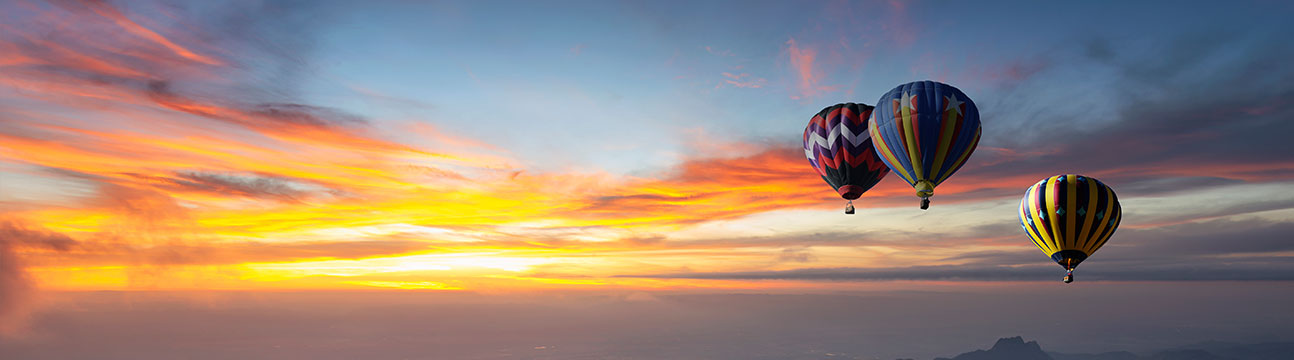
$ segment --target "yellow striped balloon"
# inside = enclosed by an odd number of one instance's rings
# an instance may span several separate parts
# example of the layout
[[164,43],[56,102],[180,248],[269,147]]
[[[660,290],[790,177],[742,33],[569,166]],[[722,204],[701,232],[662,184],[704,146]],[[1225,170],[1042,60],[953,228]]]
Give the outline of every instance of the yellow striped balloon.
[[1022,227],[1036,246],[1067,270],[1066,283],[1073,282],[1072,270],[1080,263],[1105,244],[1118,226],[1121,219],[1121,207],[1113,190],[1096,179],[1080,175],[1067,174],[1054,176],[1041,180],[1026,191],[1019,208],[1019,216]]

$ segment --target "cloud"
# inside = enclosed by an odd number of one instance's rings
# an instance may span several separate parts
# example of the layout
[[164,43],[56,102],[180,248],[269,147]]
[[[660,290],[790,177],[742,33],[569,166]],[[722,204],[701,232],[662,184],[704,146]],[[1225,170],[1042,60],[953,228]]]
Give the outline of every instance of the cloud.
[[948,266],[919,266],[884,268],[817,268],[771,271],[751,271],[729,272],[651,274],[643,275],[622,275],[621,277],[707,279],[748,280],[798,280],[821,281],[865,281],[888,280],[964,280],[987,281],[1014,281],[1030,279],[1043,271],[1043,266],[1022,267],[976,266],[946,265]]
[[13,311],[34,288],[24,267],[40,267],[46,269],[57,269],[70,266],[81,267],[111,266],[126,264],[134,268],[147,269],[186,265],[235,265],[247,263],[289,262],[306,260],[357,259],[406,254],[417,251],[431,251],[435,240],[397,233],[357,240],[325,241],[236,241],[202,242],[184,241],[183,234],[156,228],[167,225],[154,205],[146,205],[146,197],[132,191],[118,196],[130,209],[141,222],[140,226],[115,233],[102,232],[82,235],[80,241],[62,233],[36,228],[21,220],[0,220],[0,257],[4,258],[0,284],[7,290],[0,294],[0,312]]
[[[300,26],[298,17],[314,11],[296,8],[293,15],[279,17],[285,5],[264,5],[236,4],[199,17],[178,17],[177,29],[165,29],[184,35],[165,36],[140,24],[107,2],[96,1],[83,3],[60,3],[59,8],[32,7],[0,41],[0,47],[14,52],[0,83],[24,90],[25,95],[64,106],[93,110],[131,105],[174,111],[234,125],[285,141],[354,150],[416,151],[412,148],[369,135],[364,119],[338,110],[295,102],[297,90],[288,88],[307,67],[299,53],[304,52],[308,27]],[[199,52],[237,54],[227,62]],[[183,118],[165,117],[157,120],[174,123]],[[182,43],[187,41],[197,44],[201,51]],[[191,20],[204,18],[206,22],[186,23]],[[307,23],[320,23],[319,18]],[[261,18],[246,14],[262,14]]]
[[806,247],[807,248],[787,248],[782,250],[778,257],[778,261],[789,262],[795,262],[804,263],[816,261],[817,257],[813,255],[810,249]]
[[737,217],[778,208],[797,207],[820,203],[832,194],[830,187],[814,174],[803,157],[803,152],[786,146],[765,144],[752,155],[734,158],[696,158],[687,160],[675,167],[658,179],[643,179],[629,182],[619,187],[610,188],[586,199],[587,203],[561,215],[563,216],[632,219],[638,218],[655,219],[651,222],[690,223]]
[[621,241],[636,246],[650,246],[661,245],[666,238],[662,235],[637,235],[635,236],[630,236],[619,239]]
[[[1186,192],[1244,183],[1284,182],[1294,178],[1294,162],[1282,155],[1294,152],[1294,145],[1278,134],[1294,132],[1294,124],[1284,119],[1294,118],[1294,71],[1272,64],[1273,59],[1294,56],[1294,46],[1263,37],[1254,42],[1240,40],[1237,34],[1214,34],[1197,41],[1191,36],[1172,40],[1165,50],[1173,56],[1120,53],[1110,40],[1092,41],[1053,53],[1090,53],[1091,62],[1075,61],[1071,66],[1095,74],[1113,74],[1113,83],[1095,88],[1056,86],[1061,83],[1072,83],[1064,71],[1053,71],[1056,59],[1026,57],[999,70],[980,69],[966,73],[992,77],[1013,84],[974,97],[984,119],[985,139],[963,168],[935,191],[940,202],[954,200],[942,195],[958,194],[957,200],[1019,196],[1019,190],[1045,177],[1062,173],[1077,173],[1095,177],[1113,186],[1124,198]],[[1211,70],[1204,74],[1196,70],[1207,64]],[[1074,91],[1087,91],[1089,95],[1075,96]]]
[[910,3],[900,0],[888,0],[889,8],[888,19],[882,23],[881,28],[895,44],[902,46],[909,46],[915,42],[918,36],[917,31],[922,28],[910,25],[913,23],[908,14],[907,7]]
[[65,235],[37,229],[30,229],[11,220],[0,220],[0,336],[14,333],[23,326],[35,287],[28,275],[23,262],[18,254],[20,250],[64,252],[76,246],[77,241]]
[[231,197],[263,198],[294,202],[306,200],[307,198],[339,193],[338,190],[330,189],[309,181],[278,176],[254,174],[230,174],[199,172],[181,172],[169,177],[142,175],[133,175],[141,180],[159,183],[159,187],[170,191],[181,192],[199,192]]
[[[893,53],[909,47],[917,41],[921,26],[914,26],[908,14],[909,3],[901,1],[888,1],[883,4],[873,2],[832,1],[822,3],[814,17],[796,34],[791,36],[784,44],[783,50],[791,76],[789,89],[791,99],[804,101],[818,97],[840,96],[827,94],[844,91],[844,96],[853,98],[859,85],[872,80],[866,67],[875,55],[887,53]],[[886,50],[878,53],[879,48]]]
[[133,21],[105,1],[90,0],[79,2],[95,13],[111,20],[125,30],[132,34],[161,46],[186,59],[209,65],[223,65],[219,60],[198,54],[186,48],[171,41],[165,37]]
[[200,102],[190,97],[185,97],[175,92],[166,81],[150,81],[148,85],[148,96],[164,107],[200,116],[231,122],[251,128],[280,129],[323,128],[367,124],[364,120],[356,116],[342,113],[336,110],[301,104],[283,103],[264,103],[231,107],[223,107],[210,103]]
[[1294,257],[1288,257],[1282,253],[1294,252],[1294,244],[1283,240],[1287,234],[1294,232],[1294,223],[1246,218],[1218,219],[1140,229],[1120,229],[1118,233],[1119,243],[1118,251],[1105,257],[1110,260],[1136,262],[1229,263],[1244,256],[1272,256],[1272,260],[1283,260],[1294,266]]
[[[987,153],[979,152],[962,172],[972,176],[994,174],[1009,176],[1033,169],[1049,168],[1059,172],[1082,172],[1122,188],[1136,183],[1157,184],[1163,189],[1203,187],[1230,181],[1262,182],[1289,179],[1294,165],[1284,154],[1294,153],[1294,145],[1280,135],[1294,131],[1294,124],[1286,120],[1294,115],[1294,70],[1274,65],[1274,59],[1294,56],[1294,46],[1275,42],[1261,42],[1251,45],[1233,45],[1233,36],[1215,35],[1203,38],[1185,37],[1174,40],[1165,53],[1142,57],[1108,55],[1108,46],[1102,45],[1095,50],[1098,63],[1085,66],[1108,67],[1118,74],[1116,83],[1109,86],[1110,111],[1095,106],[1093,115],[1110,113],[1114,118],[1088,118],[1071,112],[1034,112],[1038,101],[1062,101],[1044,95],[1025,97],[1024,92],[1046,93],[1036,87],[1052,86],[1046,78],[998,98],[985,99],[984,118],[1000,120],[985,123],[986,140],[984,146],[1036,152],[1030,157],[1007,158],[1003,152]],[[1192,70],[1207,63],[1212,67],[1207,74]]]
[[[0,125],[4,161],[48,169],[37,176],[80,179],[98,192],[83,199],[80,209],[33,204],[22,217],[86,240],[70,252],[20,253],[28,263],[225,264],[240,258],[268,262],[316,258],[352,259],[439,250],[439,248],[528,250],[628,257],[658,250],[633,261],[651,262],[667,251],[703,256],[731,250],[750,251],[733,257],[777,263],[779,267],[840,264],[835,251],[873,251],[873,249],[823,250],[872,246],[919,255],[899,261],[937,261],[943,267],[833,268],[818,272],[749,272],[749,277],[934,279],[951,270],[965,270],[960,276],[998,279],[1029,278],[1047,265],[1040,255],[1002,245],[1004,234],[1019,235],[1011,220],[931,236],[923,230],[850,231],[844,228],[765,236],[737,233],[676,242],[663,233],[704,223],[737,222],[740,218],[776,210],[837,207],[844,202],[809,167],[798,144],[782,141],[735,140],[698,146],[678,164],[647,176],[616,176],[597,172],[548,172],[520,168],[511,159],[474,152],[499,151],[482,141],[441,134],[435,128],[412,126],[419,137],[402,143],[376,134],[378,120],[303,101],[293,81],[309,73],[308,51],[313,24],[274,4],[220,7],[214,16],[189,16],[196,9],[132,7],[76,10],[80,5],[41,7],[0,36],[0,82],[23,97],[0,105],[4,118],[16,120]],[[1236,49],[1211,40],[1199,47],[1184,46],[1172,53],[1224,63],[1223,71],[1203,77],[1184,76],[1192,67],[1156,69],[1156,78],[1125,77],[1128,90],[1109,104],[1111,117],[1071,111],[1046,96],[1033,96],[1034,86],[1056,87],[1051,58],[1002,61],[1001,67],[984,68],[977,75],[1019,85],[984,95],[986,141],[960,173],[937,189],[936,205],[1018,198],[1023,187],[1058,172],[1080,172],[1106,180],[1128,199],[1293,178],[1294,164],[1281,156],[1293,150],[1281,135],[1294,131],[1285,120],[1291,117],[1291,74],[1265,58],[1288,58],[1288,47],[1254,48],[1226,57],[1217,54]],[[834,72],[845,60],[866,57],[859,38],[830,36],[828,44],[798,34],[782,44],[798,97],[836,91]],[[1128,223],[1127,235],[1254,209],[1288,209],[1287,201],[1277,199]],[[907,184],[891,179],[864,195],[865,209],[901,206],[908,209],[916,202]],[[1115,48],[1091,50],[1093,66],[1117,69],[1120,74],[1145,70]],[[765,87],[756,70],[725,67],[721,84],[749,88]],[[394,225],[449,229],[444,238],[411,231],[386,234],[353,230]],[[1231,266],[1201,251],[1180,254],[1209,269]],[[1241,267],[1279,261],[1278,256],[1237,253]],[[1179,264],[1129,263],[1127,269],[1187,269]],[[944,240],[964,241],[966,256],[948,256]],[[142,8],[175,15],[172,22],[124,10]],[[433,141],[447,148],[457,148],[440,154],[411,145]],[[1223,278],[1245,278],[1247,273],[1221,271]],[[1252,250],[1280,245],[1256,242],[1243,248]],[[1246,67],[1275,67],[1264,73],[1245,71]],[[1164,254],[1187,251],[1190,245],[1163,250]],[[1152,237],[1137,245],[1160,246]],[[1112,263],[1121,255],[1101,256]],[[976,263],[1020,266],[973,266]]]
[[309,105],[290,103],[221,104],[217,101],[206,101],[174,92],[167,81],[149,81],[147,96],[162,107],[236,125],[260,132],[273,138],[296,142],[356,150],[371,151],[376,150],[417,152],[412,147],[367,136],[357,128],[368,123],[364,119],[337,110]]
[[[1049,281],[1065,274],[1064,270],[1054,264],[1021,266],[967,265],[916,266],[879,268],[814,268],[772,271],[710,272],[631,275],[621,275],[617,277],[670,279],[743,280],[855,281]],[[1090,265],[1075,271],[1076,278],[1086,281],[1294,281],[1294,265],[1287,263],[1252,263],[1236,265],[1226,265],[1148,266],[1118,269],[1100,268]]]
[[715,50],[710,46],[703,46],[707,53],[718,56],[737,56],[730,50]]
[[751,75],[747,73],[734,74],[729,72],[723,72],[722,74],[725,78],[722,82],[740,88],[761,88],[767,83],[767,79],[761,78],[751,77]]
[[993,62],[987,65],[970,67],[964,71],[977,77],[971,81],[996,84],[1001,88],[1008,88],[1017,86],[1025,81],[1033,78],[1053,65],[1051,61],[1043,58],[1026,58],[1003,63]]
[[816,50],[801,45],[793,37],[786,42],[786,52],[790,62],[791,69],[795,75],[797,94],[792,97],[800,100],[810,98],[826,92],[836,91],[838,87],[834,85],[827,85],[821,84],[826,73],[814,63],[819,58]]
[[30,229],[13,221],[4,221],[0,223],[0,239],[3,239],[5,243],[15,247],[24,247],[60,251],[66,251],[78,244],[77,241],[65,235],[48,231]]
[[[192,202],[198,193],[278,200],[296,200],[313,186],[362,195],[371,200],[375,191],[389,199],[411,184],[411,179],[365,171],[375,168],[416,174],[442,181],[488,180],[442,166],[397,162],[407,159],[432,157],[459,165],[479,165],[453,155],[424,153],[405,145],[365,135],[365,119],[336,110],[290,101],[281,91],[261,87],[259,82],[241,82],[256,70],[233,66],[194,65],[192,61],[176,63],[156,59],[180,56],[172,49],[152,43],[142,55],[112,52],[93,43],[71,26],[58,37],[73,54],[88,53],[122,69],[109,71],[71,61],[69,57],[38,53],[39,46],[23,46],[20,55],[40,57],[43,64],[78,70],[71,76],[42,78],[46,67],[24,68],[34,76],[20,78],[72,93],[50,92],[50,96],[82,98],[76,91],[93,91],[90,97],[102,101],[149,106],[254,131],[263,137],[232,138],[246,133],[184,117],[168,116],[157,120],[172,125],[216,130],[215,136],[204,138],[182,133],[160,136],[34,125],[45,119],[31,119],[20,129],[0,129],[22,150],[16,154],[20,160],[55,168],[73,169],[109,179],[103,181],[131,188],[152,188]],[[745,158],[691,158],[657,179],[619,179],[625,186],[601,186],[554,200],[563,202],[552,215],[624,223],[690,224],[711,219],[730,218],[779,208],[808,206],[832,198],[829,189],[810,173],[793,144],[757,144],[763,151]],[[232,14],[215,24],[198,24],[188,28],[208,33],[188,34],[175,28],[155,31],[176,44],[188,45],[190,38],[207,39],[186,47],[194,53],[217,54],[227,64],[270,63],[269,68],[292,72],[304,67],[302,59],[278,54],[247,30],[270,32],[269,42],[281,41],[282,31],[268,21]],[[795,67],[806,83],[822,91],[818,53],[790,39],[787,44]],[[563,177],[546,175],[508,179],[512,182],[492,185],[494,193],[511,195],[529,185],[530,192]],[[724,75],[737,86],[761,86],[759,79],[741,72]],[[210,84],[210,76],[227,76],[239,82],[238,91]],[[334,158],[326,170],[300,159]],[[61,20],[70,15],[51,9],[45,16]],[[110,154],[118,165],[106,166],[100,159]],[[243,94],[268,95],[270,101]],[[883,187],[868,195],[885,195]],[[304,46],[290,41],[286,47]]]
[[301,185],[293,182],[289,179],[270,177],[243,177],[232,175],[200,173],[183,173],[178,176],[184,180],[172,180],[178,184],[184,186],[221,193],[230,193],[254,197],[263,196],[276,197],[290,199],[295,199],[303,195],[307,191],[300,189]]
[[[587,205],[579,207],[573,216],[637,217],[652,214],[668,214],[684,223],[731,218],[777,209],[822,206],[837,198],[826,184],[814,176],[805,163],[797,145],[773,143],[754,143],[753,155],[731,158],[694,157],[686,160],[656,179],[631,180],[587,199]],[[1051,164],[1071,160],[1079,154],[1039,154],[1009,149],[980,148],[964,168],[937,189],[935,201],[940,204],[963,203],[1006,198],[1018,198],[1027,186],[1059,171],[1056,166],[1042,164],[1039,158],[1051,159]],[[1124,198],[1177,193],[1259,181],[1278,181],[1283,178],[1256,179],[1247,175],[1245,168],[1230,172],[1216,168],[1181,167],[1161,174],[1138,173],[1137,169],[1118,167],[1102,171],[1078,172],[1097,177],[1114,186]],[[909,186],[898,179],[884,180],[863,196],[862,201],[869,207],[907,206],[914,203]]]
[[0,335],[6,335],[17,330],[14,330],[22,324],[15,320],[24,317],[30,294],[34,287],[13,248],[15,245],[7,238],[0,238]]
[[300,241],[292,242],[230,241],[218,243],[170,243],[152,244],[134,243],[114,238],[102,236],[96,239],[77,242],[77,247],[56,253],[30,254],[27,264],[52,269],[58,269],[67,264],[90,267],[129,264],[133,267],[168,267],[188,265],[222,265],[233,266],[246,263],[286,263],[310,260],[351,260],[408,254],[417,251],[433,251],[432,242],[423,240],[381,239],[370,239],[347,241]]
[[[1247,219],[1234,220],[1212,220],[1145,229],[1120,229],[1108,244],[1075,271],[1083,280],[1116,281],[1294,281],[1294,245],[1286,241],[1287,234],[1294,233],[1294,223]],[[1034,248],[1023,248],[1019,251],[976,251],[940,259],[957,263],[946,265],[879,267],[821,267],[771,271],[699,272],[622,275],[628,277],[680,279],[848,281],[933,280],[968,281],[1041,281],[1062,270]],[[884,241],[864,242],[872,244],[907,242],[902,238],[888,238]],[[942,244],[950,241],[948,236],[935,236]],[[915,244],[918,250],[932,245]],[[999,234],[1003,232],[984,229]],[[796,243],[792,240],[782,243]]]

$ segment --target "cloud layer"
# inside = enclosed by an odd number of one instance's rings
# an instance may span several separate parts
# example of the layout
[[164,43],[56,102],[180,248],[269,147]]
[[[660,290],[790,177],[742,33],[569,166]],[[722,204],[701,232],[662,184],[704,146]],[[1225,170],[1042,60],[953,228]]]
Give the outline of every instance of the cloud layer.
[[[1276,38],[1243,33],[1169,39],[1153,54],[1130,52],[1125,42],[1094,36],[1036,53],[1023,52],[957,62],[935,48],[947,35],[906,26],[915,5],[893,2],[873,9],[835,2],[801,15],[824,21],[795,31],[774,31],[756,47],[709,45],[691,48],[724,68],[710,74],[734,92],[680,94],[743,106],[685,113],[661,123],[724,126],[677,131],[691,143],[672,163],[617,172],[588,167],[566,169],[528,165],[509,143],[507,128],[472,138],[449,124],[493,112],[453,110],[453,100],[430,106],[417,94],[388,94],[358,85],[330,83],[314,57],[339,9],[329,6],[246,3],[216,6],[97,2],[19,3],[6,7],[0,46],[0,160],[7,189],[0,205],[11,228],[66,240],[61,247],[6,240],[3,247],[6,304],[17,304],[34,283],[61,289],[380,287],[491,290],[533,287],[698,288],[806,286],[845,281],[1029,281],[1051,277],[1057,269],[1021,239],[1010,208],[1022,189],[1046,176],[1070,171],[1096,177],[1117,189],[1129,219],[1110,246],[1082,268],[1079,279],[1116,281],[1291,280],[1289,249],[1276,241],[1288,228],[1291,199],[1274,190],[1294,180],[1288,140],[1294,108],[1294,71],[1279,65],[1294,49]],[[964,168],[939,188],[931,213],[916,212],[913,191],[898,180],[884,181],[860,199],[860,216],[841,217],[841,200],[811,171],[793,135],[822,101],[842,96],[870,101],[864,89],[883,88],[892,67],[947,80],[973,92],[985,119],[985,141]],[[564,59],[606,61],[610,49],[575,41],[558,49]],[[320,101],[328,85],[348,97],[372,99],[377,108]],[[557,118],[567,112],[526,103],[528,114],[515,123]],[[617,95],[577,100],[636,115]],[[632,144],[661,142],[629,127],[607,126]],[[552,143],[552,151],[598,152],[585,143]],[[413,111],[416,119],[394,118],[387,105]],[[1085,82],[1067,71],[1079,71],[1110,83]],[[668,153],[679,149],[644,146],[632,151]],[[805,116],[777,122],[764,119],[802,111]],[[689,60],[669,58],[670,68],[691,66]],[[483,74],[491,65],[481,61],[469,67]],[[669,99],[644,97],[667,109]],[[536,103],[567,96],[543,94]]]

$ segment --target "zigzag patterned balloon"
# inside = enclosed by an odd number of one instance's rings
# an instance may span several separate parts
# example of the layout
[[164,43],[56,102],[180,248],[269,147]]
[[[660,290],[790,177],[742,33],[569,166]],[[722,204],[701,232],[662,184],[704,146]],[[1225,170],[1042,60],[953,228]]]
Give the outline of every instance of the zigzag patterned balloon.
[[853,214],[852,200],[857,199],[881,180],[890,171],[877,155],[871,142],[867,123],[873,108],[864,104],[844,103],[825,108],[811,119],[804,132],[803,143],[805,154],[811,165],[823,179],[845,199],[852,202],[846,207],[846,213]]

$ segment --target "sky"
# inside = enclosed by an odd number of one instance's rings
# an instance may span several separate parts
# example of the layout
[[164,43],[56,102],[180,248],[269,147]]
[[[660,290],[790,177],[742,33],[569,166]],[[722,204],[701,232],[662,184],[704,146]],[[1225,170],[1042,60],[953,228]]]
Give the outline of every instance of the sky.
[[[113,328],[178,329],[176,352],[225,344],[215,358],[265,353],[255,346],[391,334],[444,331],[401,327],[413,319],[446,317],[445,307],[468,309],[445,324],[476,337],[442,356],[467,358],[600,356],[721,358],[788,350],[764,338],[825,338],[812,349],[873,357],[949,356],[1003,336],[1024,335],[1069,345],[1061,350],[1141,349],[1223,338],[1290,341],[1289,311],[1275,305],[1294,291],[1294,141],[1294,79],[1291,5],[1280,1],[1182,2],[677,1],[437,2],[252,1],[13,1],[0,2],[0,349],[73,358],[110,349],[124,359],[149,349],[141,341],[84,342]],[[852,217],[841,214],[842,201],[810,166],[799,146],[805,124],[821,108],[843,102],[871,103],[897,84],[921,80],[941,81],[962,89],[980,109],[984,137],[964,167],[938,188],[929,211],[921,211],[909,185],[892,175],[864,195]],[[1020,231],[1015,213],[1024,190],[1042,178],[1066,172],[1096,177],[1119,193],[1124,215],[1119,231],[1076,272],[1076,284],[1059,284],[1063,272]],[[253,326],[267,321],[258,315],[296,306],[303,308],[282,320],[291,335],[226,346],[244,340],[195,331],[174,319],[238,318]],[[544,335],[574,353],[517,355],[550,345],[510,342],[535,335],[535,323],[568,317],[594,323],[586,329]],[[1010,305],[1023,299],[1112,314],[1083,320],[1084,336],[1055,334],[1055,320],[1068,312]],[[340,307],[366,328],[312,332],[308,314]],[[395,339],[387,354],[361,345],[315,353],[417,357],[418,344]],[[664,340],[744,327],[758,330],[661,351]],[[489,340],[489,323],[530,329]],[[645,320],[650,326],[607,322],[597,315]],[[400,320],[396,308],[433,303]],[[698,317],[647,321],[676,310]],[[918,343],[895,341],[935,333],[939,339]]]

